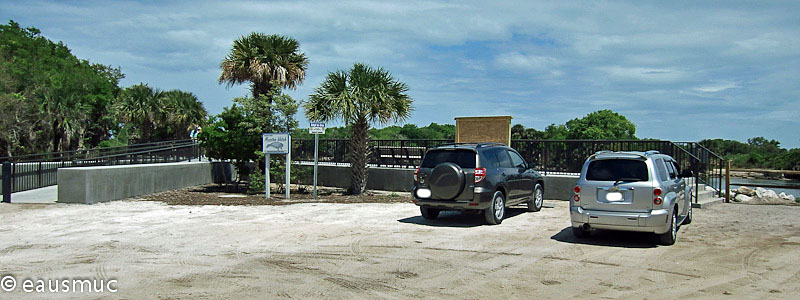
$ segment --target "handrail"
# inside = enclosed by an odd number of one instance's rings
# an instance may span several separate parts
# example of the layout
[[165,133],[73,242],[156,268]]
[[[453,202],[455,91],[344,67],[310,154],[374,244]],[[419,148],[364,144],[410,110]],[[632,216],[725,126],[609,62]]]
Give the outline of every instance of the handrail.
[[171,150],[184,148],[189,147],[193,147],[197,144],[193,143],[185,144],[174,146],[167,147],[163,148],[151,149],[135,152],[124,153],[105,156],[89,158],[82,159],[77,161],[97,160],[109,158],[126,156],[133,155],[144,154],[161,151]]
[[[65,154],[70,154],[83,152],[84,156],[89,154],[91,152],[104,152],[121,153],[127,150],[138,150],[142,148],[153,148],[160,147],[171,144],[186,144],[193,143],[193,141],[189,139],[184,139],[180,140],[172,140],[138,144],[108,147],[99,147],[87,149],[82,149],[66,151],[30,154],[15,156],[0,157],[0,161],[22,162],[27,161],[34,161],[30,158],[37,157],[45,158],[42,160],[34,160],[38,161],[67,160],[65,161],[75,160],[77,155],[65,156]],[[124,150],[122,151],[115,151],[117,150]]]
[[725,160],[725,158],[718,154],[712,151],[698,142],[692,142],[701,148],[705,150],[709,153],[715,156],[716,158],[721,160]]

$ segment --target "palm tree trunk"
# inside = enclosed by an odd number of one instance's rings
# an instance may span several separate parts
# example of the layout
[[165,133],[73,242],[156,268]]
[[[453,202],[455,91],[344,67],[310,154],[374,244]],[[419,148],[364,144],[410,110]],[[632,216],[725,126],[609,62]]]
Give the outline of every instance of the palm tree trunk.
[[52,151],[55,152],[59,152],[60,143],[62,138],[62,135],[60,129],[60,123],[58,119],[55,119],[53,123],[53,127],[52,128],[53,132],[52,147]]
[[262,95],[268,99],[268,103],[272,105],[272,97],[269,93],[273,86],[269,83],[258,82],[254,82],[251,87],[252,93],[254,99],[259,97],[259,95]]
[[355,195],[360,195],[366,191],[367,175],[367,163],[370,152],[368,141],[368,133],[369,125],[366,118],[359,118],[353,125],[351,130],[350,145],[350,155],[349,159],[351,166],[351,185],[349,193]]

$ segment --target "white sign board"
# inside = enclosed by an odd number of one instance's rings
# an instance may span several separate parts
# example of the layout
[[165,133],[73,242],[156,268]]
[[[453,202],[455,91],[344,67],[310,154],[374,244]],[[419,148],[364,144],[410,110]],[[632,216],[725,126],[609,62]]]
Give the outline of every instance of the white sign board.
[[289,153],[290,142],[289,137],[289,133],[263,133],[262,136],[263,153],[268,154],[285,154]]
[[325,123],[321,122],[310,122],[309,133],[312,134],[324,134],[325,132]]

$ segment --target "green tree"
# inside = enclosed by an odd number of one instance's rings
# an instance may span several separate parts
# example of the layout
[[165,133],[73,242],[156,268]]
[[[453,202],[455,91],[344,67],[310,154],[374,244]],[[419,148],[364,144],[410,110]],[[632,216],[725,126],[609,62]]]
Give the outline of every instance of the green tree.
[[164,112],[165,107],[161,105],[161,99],[163,95],[162,90],[151,88],[147,84],[142,83],[128,87],[123,90],[116,105],[116,110],[120,121],[129,125],[131,132],[131,138],[138,142],[144,142],[156,140],[155,133],[160,124],[159,123]]
[[[10,21],[8,25],[0,25],[0,71],[5,77],[5,83],[0,89],[0,97],[7,101],[6,107],[26,106],[35,108],[37,121],[23,122],[15,126],[20,132],[27,132],[27,136],[15,139],[15,145],[7,144],[3,147],[11,147],[24,153],[65,150],[83,147],[87,141],[93,146],[108,135],[108,131],[115,123],[109,118],[105,118],[118,91],[117,82],[124,75],[117,69],[92,63],[76,58],[62,42],[55,43],[41,36],[41,32],[34,27],[24,28],[14,21]],[[20,111],[12,109],[16,116],[5,115],[6,111],[0,111],[4,119],[8,117],[18,118]]]
[[202,131],[198,136],[202,147],[206,148],[206,155],[211,158],[222,160],[230,160],[236,168],[240,179],[246,177],[248,174],[247,162],[253,161],[258,158],[256,151],[260,148],[261,140],[260,133],[254,132],[243,124],[249,124],[248,116],[245,109],[235,104],[228,108],[224,108],[223,112],[210,118],[208,126],[203,127]]
[[393,121],[400,121],[408,118],[412,110],[411,105],[413,101],[407,94],[408,88],[406,84],[393,78],[390,73],[380,68],[373,68],[363,64],[357,63],[349,70],[329,73],[304,106],[305,114],[309,119],[320,121],[341,120],[352,127],[350,139],[350,158],[352,182],[349,192],[353,194],[362,194],[366,188],[368,158],[371,152],[368,142],[368,135],[370,124],[383,124]]
[[561,125],[552,124],[545,127],[544,135],[545,139],[552,140],[562,140],[567,139],[569,135],[569,131],[566,125],[561,124]]
[[172,90],[163,93],[161,101],[164,107],[166,115],[162,119],[164,123],[159,125],[164,128],[164,134],[172,139],[186,139],[191,127],[203,125],[206,122],[207,112],[203,105],[195,95],[189,92],[178,90]]
[[601,110],[589,114],[582,118],[578,118],[571,120],[566,123],[566,127],[568,131],[567,139],[584,139],[609,140],[636,139],[635,134],[635,125],[625,117],[617,113],[610,110]]
[[269,35],[254,32],[249,35],[241,37],[234,41],[231,51],[220,64],[222,71],[218,80],[220,84],[225,83],[229,86],[246,82],[251,84],[252,97],[266,96],[271,104],[272,99],[269,95],[275,84],[285,88],[295,88],[304,81],[308,60],[304,53],[300,52],[298,41],[290,37],[275,34]]

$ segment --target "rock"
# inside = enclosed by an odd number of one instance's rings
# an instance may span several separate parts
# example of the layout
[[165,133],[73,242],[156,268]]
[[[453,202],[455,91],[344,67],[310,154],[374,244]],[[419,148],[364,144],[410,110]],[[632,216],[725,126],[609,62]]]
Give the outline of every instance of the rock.
[[735,193],[739,194],[743,194],[751,197],[756,195],[756,191],[752,189],[745,186],[742,186],[735,190]]
[[749,196],[747,196],[743,194],[738,194],[734,197],[734,201],[737,202],[747,202],[752,201],[753,198]]
[[779,195],[779,196],[781,199],[794,202],[796,200],[794,195],[788,194],[784,193],[786,192],[781,192]]
[[764,203],[781,203],[785,201],[780,197],[778,195],[775,191],[771,190],[768,190],[757,186],[756,191],[755,189],[756,194],[755,198]]

